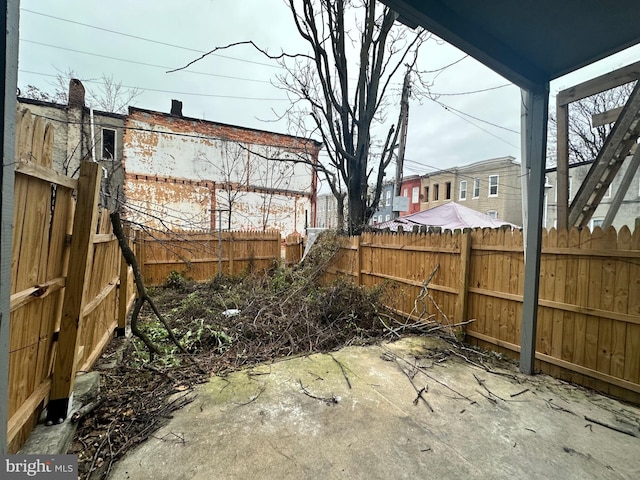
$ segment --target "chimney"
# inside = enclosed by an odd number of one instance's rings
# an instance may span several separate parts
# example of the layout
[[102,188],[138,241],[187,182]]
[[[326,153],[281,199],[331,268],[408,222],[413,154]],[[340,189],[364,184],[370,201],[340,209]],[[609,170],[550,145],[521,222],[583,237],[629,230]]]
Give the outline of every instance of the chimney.
[[173,117],[174,116],[182,117],[182,102],[174,99],[172,99],[172,101],[170,113]]
[[85,89],[80,80],[76,79],[71,79],[69,83],[68,105],[76,107],[84,107],[85,103]]

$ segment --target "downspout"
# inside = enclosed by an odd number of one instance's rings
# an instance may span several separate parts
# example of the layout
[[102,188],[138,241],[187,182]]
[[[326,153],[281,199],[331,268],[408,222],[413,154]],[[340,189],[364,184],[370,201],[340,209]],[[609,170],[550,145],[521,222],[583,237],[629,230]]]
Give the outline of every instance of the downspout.
[[92,107],[90,107],[90,126],[92,142],[92,149],[91,147],[92,155],[92,160],[95,164],[96,162],[96,156],[95,152],[96,138],[95,134],[94,117],[94,112]]

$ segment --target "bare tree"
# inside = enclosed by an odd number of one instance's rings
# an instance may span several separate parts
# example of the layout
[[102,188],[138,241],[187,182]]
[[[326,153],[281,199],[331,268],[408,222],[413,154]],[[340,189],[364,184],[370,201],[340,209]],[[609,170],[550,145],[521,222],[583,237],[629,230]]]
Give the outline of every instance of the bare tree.
[[[391,88],[402,65],[415,66],[419,48],[428,39],[428,33],[422,30],[412,31],[396,23],[398,14],[373,0],[287,0],[297,31],[310,47],[311,53],[284,53],[272,55],[251,41],[239,42],[214,49],[200,58],[222,49],[249,44],[269,58],[277,60],[287,73],[278,77],[278,85],[289,93],[293,105],[282,116],[288,118],[291,129],[304,136],[319,135],[325,146],[328,165],[315,167],[324,176],[337,200],[339,214],[346,198],[348,202],[348,225],[351,232],[359,232],[377,208],[385,171],[393,158],[393,148],[398,138],[398,130],[395,126],[385,127],[387,109],[390,105]],[[377,127],[384,127],[383,142],[376,143],[372,131]],[[368,196],[368,180],[376,170],[377,174],[372,197]]]
[[[115,81],[112,76],[102,74],[100,79],[84,79],[83,83],[89,82],[98,84],[97,86],[86,90],[88,106],[107,112],[118,113],[126,113],[128,106],[143,93],[140,89],[122,86],[122,82]],[[51,93],[30,84],[20,91],[21,97],[56,103],[68,103],[68,96],[69,80],[81,77],[73,70],[69,68],[66,72],[59,69],[55,79],[49,85]]]
[[[625,105],[635,85],[635,81],[627,84],[599,93],[569,104],[569,120],[568,124],[569,136],[569,163],[573,164],[594,161],[602,147],[614,124],[608,124],[592,127],[592,115],[603,113]],[[557,118],[552,113],[549,123],[547,162],[552,167],[556,162],[557,128]]]

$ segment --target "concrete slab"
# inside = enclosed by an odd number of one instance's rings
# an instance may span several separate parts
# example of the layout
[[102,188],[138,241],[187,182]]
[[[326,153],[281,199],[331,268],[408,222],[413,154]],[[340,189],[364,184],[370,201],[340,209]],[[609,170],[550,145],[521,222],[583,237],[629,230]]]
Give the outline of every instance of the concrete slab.
[[31,433],[28,439],[19,452],[21,454],[65,454],[69,448],[73,440],[78,424],[71,421],[72,415],[83,407],[95,400],[99,392],[100,380],[100,376],[98,372],[79,373],[74,381],[73,401],[69,416],[61,424],[49,425],[45,425],[45,414],[43,413],[41,420]]
[[[640,410],[544,376],[523,377],[514,370],[493,375],[456,357],[439,363],[433,361],[433,351],[449,348],[436,340],[419,338],[373,347],[348,347],[330,355],[320,354],[287,360],[234,373],[225,378],[216,378],[198,388],[195,400],[179,412],[152,438],[117,462],[109,478],[119,479],[300,479],[335,478],[368,479],[436,478],[495,479],[534,478],[547,479],[640,479]],[[629,432],[625,434],[586,420],[584,416]],[[417,398],[416,389],[429,388],[422,395],[429,404]]]

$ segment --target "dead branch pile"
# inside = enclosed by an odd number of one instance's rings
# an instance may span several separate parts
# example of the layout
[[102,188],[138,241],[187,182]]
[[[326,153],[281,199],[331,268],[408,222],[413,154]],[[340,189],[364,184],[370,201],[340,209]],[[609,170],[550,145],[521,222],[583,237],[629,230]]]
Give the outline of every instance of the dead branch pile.
[[[404,319],[395,317],[385,308],[387,285],[370,288],[357,287],[345,279],[326,285],[319,282],[327,266],[339,250],[342,239],[334,234],[320,236],[304,262],[292,269],[277,266],[266,274],[234,278],[216,277],[206,284],[189,283],[177,274],[170,275],[164,287],[149,290],[149,294],[186,353],[168,336],[167,329],[147,306],[140,311],[140,328],[151,342],[158,347],[160,355],[149,355],[149,349],[136,337],[125,350],[123,363],[104,376],[99,407],[81,421],[71,453],[78,453],[81,478],[105,478],[114,462],[129,449],[149,437],[170,415],[172,411],[191,401],[190,393],[194,385],[208,379],[198,368],[203,368],[211,375],[222,375],[248,365],[272,361],[282,357],[334,350],[348,345],[372,343],[383,337],[397,336],[397,325],[394,330],[387,325],[402,323],[402,333],[411,333]],[[168,403],[168,397],[180,393],[178,399]]]

